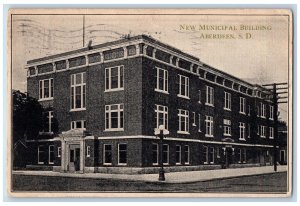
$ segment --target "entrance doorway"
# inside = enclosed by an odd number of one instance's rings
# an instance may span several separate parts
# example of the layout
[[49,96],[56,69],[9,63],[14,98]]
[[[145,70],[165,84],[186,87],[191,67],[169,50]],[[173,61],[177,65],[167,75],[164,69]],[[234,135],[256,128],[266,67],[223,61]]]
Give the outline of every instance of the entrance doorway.
[[80,170],[80,145],[78,144],[72,144],[71,146],[70,144],[69,153],[69,171],[71,172],[75,172]]

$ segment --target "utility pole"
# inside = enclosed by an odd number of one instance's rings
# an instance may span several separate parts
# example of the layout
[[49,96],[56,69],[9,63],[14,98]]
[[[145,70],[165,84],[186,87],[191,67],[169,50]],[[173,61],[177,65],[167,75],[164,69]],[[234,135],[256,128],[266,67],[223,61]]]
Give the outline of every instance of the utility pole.
[[[279,95],[288,93],[288,86],[286,87],[279,87],[277,86],[288,85],[288,83],[275,83],[271,84],[261,85],[263,86],[272,93],[272,98],[274,109],[273,113],[274,117],[274,130],[273,149],[274,150],[273,155],[274,170],[276,173],[277,169],[277,154],[278,136],[278,104],[284,103],[288,103],[288,96],[279,96]],[[278,100],[283,99],[287,101],[280,101]],[[284,91],[279,91],[282,90]]]

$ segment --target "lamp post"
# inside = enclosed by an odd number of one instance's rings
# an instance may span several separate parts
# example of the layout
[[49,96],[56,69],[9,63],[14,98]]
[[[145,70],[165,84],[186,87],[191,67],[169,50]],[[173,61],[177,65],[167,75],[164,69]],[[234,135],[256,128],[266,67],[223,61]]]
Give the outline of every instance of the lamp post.
[[157,180],[161,181],[165,181],[165,177],[164,173],[165,173],[163,166],[163,142],[164,136],[169,134],[169,131],[166,129],[165,129],[164,125],[160,125],[159,128],[155,128],[154,133],[157,137],[158,136],[160,140],[159,145],[159,168],[160,166],[159,173],[159,179]]

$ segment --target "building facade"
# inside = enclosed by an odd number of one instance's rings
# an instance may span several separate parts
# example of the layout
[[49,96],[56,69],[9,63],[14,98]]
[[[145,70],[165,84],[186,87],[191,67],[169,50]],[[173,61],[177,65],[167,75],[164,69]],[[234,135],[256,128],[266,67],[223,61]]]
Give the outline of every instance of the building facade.
[[[28,80],[27,78],[28,94],[40,100],[39,101],[47,110],[48,123],[39,136],[28,139],[32,157],[27,167],[33,169],[44,169],[65,172],[149,173],[157,172],[160,154],[167,171],[193,170],[256,166],[272,164],[274,133],[274,107],[268,99],[268,94],[258,85],[254,85],[216,69],[204,63],[197,58],[147,36],[141,35],[78,50],[33,60],[27,62]],[[154,135],[154,129],[161,125],[169,131],[161,146],[158,137]],[[52,132],[56,121],[57,132]],[[158,152],[162,145],[162,155]]]

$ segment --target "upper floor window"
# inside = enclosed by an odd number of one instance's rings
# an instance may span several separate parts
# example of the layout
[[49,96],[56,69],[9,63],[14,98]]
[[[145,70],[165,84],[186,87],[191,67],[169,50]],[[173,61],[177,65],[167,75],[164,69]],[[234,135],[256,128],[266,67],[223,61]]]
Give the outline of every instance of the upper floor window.
[[274,119],[274,108],[271,104],[270,107],[270,112],[269,119],[272,120]]
[[53,125],[54,121],[53,120],[54,116],[53,115],[53,111],[48,111],[46,112],[45,113],[46,117],[45,126],[43,131],[46,132],[53,132]]
[[274,138],[274,128],[273,127],[269,127],[269,138],[272,139]]
[[189,78],[185,76],[181,75],[179,75],[179,92],[178,96],[186,98],[189,98]]
[[179,116],[179,128],[178,133],[181,133],[188,134],[189,130],[189,111],[185,110],[179,109],[178,118]]
[[71,75],[71,110],[82,109],[86,108],[85,107],[86,95],[86,73],[84,72],[80,73],[74,74]]
[[231,110],[231,94],[227,92],[225,92],[225,96],[224,107],[225,110]]
[[53,98],[53,78],[49,79],[40,80],[39,83],[39,100],[44,100]]
[[115,66],[117,67],[113,67],[107,68],[105,70],[105,91],[113,91],[120,90],[124,89],[124,66]]
[[239,124],[240,134],[240,138],[238,139],[242,140],[245,140],[245,136],[246,128],[245,123],[240,122]]
[[222,120],[224,121],[224,136],[231,136],[231,120],[226,119]]
[[205,136],[209,137],[213,137],[213,117],[211,116],[206,116],[205,122],[206,128],[206,132]]
[[157,66],[156,70],[157,68],[157,79],[155,91],[163,92],[164,93],[168,93],[168,71],[164,69],[158,68]]
[[160,125],[164,125],[164,128],[167,129],[168,129],[168,108],[167,106],[157,105],[156,106],[156,110],[155,108],[156,117],[155,115],[156,121],[156,128],[159,128]]
[[240,97],[240,113],[245,114],[246,114],[246,99],[244,97]]
[[210,106],[214,105],[214,88],[209,86],[206,86],[206,104],[208,105],[212,105]]
[[123,130],[124,126],[123,113],[123,104],[114,104],[112,105],[106,105],[105,108],[105,130],[108,131]]
[[202,99],[201,94],[201,90],[198,90],[198,103],[201,104],[201,97]]
[[260,137],[265,138],[266,136],[266,126],[260,125]]
[[260,103],[261,107],[260,106],[261,112],[260,110],[261,116],[262,118],[266,118],[266,105],[262,103]]
[[71,121],[71,129],[79,129],[86,130],[86,121],[84,120],[78,120],[76,121]]

